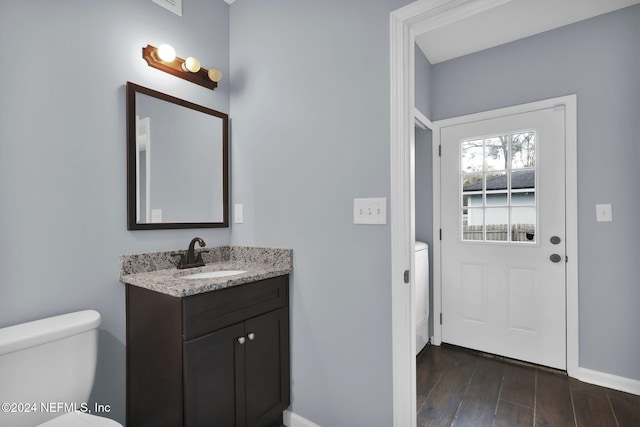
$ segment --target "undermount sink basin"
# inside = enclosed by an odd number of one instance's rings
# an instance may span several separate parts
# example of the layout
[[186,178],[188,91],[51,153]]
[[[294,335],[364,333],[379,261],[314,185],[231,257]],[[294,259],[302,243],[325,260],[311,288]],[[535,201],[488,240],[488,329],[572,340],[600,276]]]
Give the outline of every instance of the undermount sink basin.
[[186,279],[199,279],[214,278],[218,278],[236,275],[246,273],[246,270],[217,270],[219,271],[200,272],[180,277]]

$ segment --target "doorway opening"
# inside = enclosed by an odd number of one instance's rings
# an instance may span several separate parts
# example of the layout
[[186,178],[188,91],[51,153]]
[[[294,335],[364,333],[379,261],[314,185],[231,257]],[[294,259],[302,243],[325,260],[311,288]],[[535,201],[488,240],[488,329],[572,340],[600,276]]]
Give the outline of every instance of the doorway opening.
[[[405,283],[404,277],[414,277],[413,242],[415,237],[414,196],[414,183],[415,171],[412,164],[414,141],[414,48],[417,35],[484,11],[504,2],[504,0],[479,0],[463,2],[434,0],[415,2],[391,13],[391,198],[392,312],[393,400],[393,426],[416,426],[416,384],[414,304],[411,284]],[[576,123],[575,96],[571,105],[567,105],[567,125],[566,132],[567,153],[566,160],[567,252],[569,259],[577,260],[577,195],[576,158],[576,129],[570,123]],[[567,264],[567,371],[571,377],[578,368],[577,262]],[[434,319],[438,318],[440,312],[441,252],[437,240],[433,246],[434,305]],[[434,186],[433,190],[434,206],[434,230],[439,230],[441,222],[439,201],[441,196],[439,158],[436,152],[438,144],[434,143]],[[442,343],[442,332],[436,319],[434,327],[434,345]],[[440,137],[441,124],[434,123],[433,141]]]

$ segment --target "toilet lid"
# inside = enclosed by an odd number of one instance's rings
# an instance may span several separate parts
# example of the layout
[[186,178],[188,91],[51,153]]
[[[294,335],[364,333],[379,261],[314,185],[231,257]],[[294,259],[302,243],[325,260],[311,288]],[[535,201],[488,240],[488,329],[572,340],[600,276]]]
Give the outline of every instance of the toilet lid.
[[41,424],[36,427],[122,427],[122,425],[113,420],[79,412],[70,412]]

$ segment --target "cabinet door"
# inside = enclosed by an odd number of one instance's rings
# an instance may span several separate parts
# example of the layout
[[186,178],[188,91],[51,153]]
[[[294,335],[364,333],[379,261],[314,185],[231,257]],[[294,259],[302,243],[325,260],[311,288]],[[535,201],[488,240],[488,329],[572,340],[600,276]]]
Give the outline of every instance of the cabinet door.
[[238,338],[244,336],[244,324],[236,324],[215,332],[184,342],[184,419],[186,427],[217,426],[232,427],[237,425],[236,420],[244,417],[244,408],[237,405],[237,401],[242,401],[245,392],[243,381],[239,380],[244,377],[244,373],[239,371],[244,370],[244,350],[246,346],[239,343]]
[[281,420],[282,411],[289,406],[290,385],[289,336],[288,309],[282,308],[251,319],[245,322],[245,332],[247,339],[245,347],[246,423],[247,427],[275,425],[276,420]]

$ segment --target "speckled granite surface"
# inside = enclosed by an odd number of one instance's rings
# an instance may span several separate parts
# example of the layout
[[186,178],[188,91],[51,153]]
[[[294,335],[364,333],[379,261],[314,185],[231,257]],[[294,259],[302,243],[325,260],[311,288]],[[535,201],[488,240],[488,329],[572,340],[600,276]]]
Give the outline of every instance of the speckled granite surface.
[[[287,274],[293,271],[293,251],[289,249],[282,249],[236,246],[222,246],[211,248],[203,248],[203,259],[207,265],[202,267],[179,270],[176,267],[179,258],[172,255],[183,253],[187,251],[174,251],[127,255],[120,256],[120,282],[141,287],[177,297],[188,296]],[[217,271],[220,270],[246,270],[245,273],[226,277],[199,279],[185,279],[183,276],[201,272]]]

